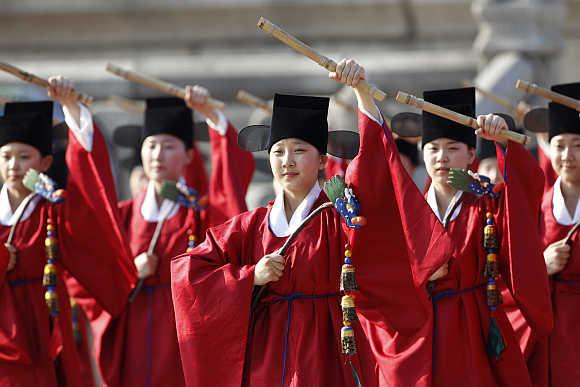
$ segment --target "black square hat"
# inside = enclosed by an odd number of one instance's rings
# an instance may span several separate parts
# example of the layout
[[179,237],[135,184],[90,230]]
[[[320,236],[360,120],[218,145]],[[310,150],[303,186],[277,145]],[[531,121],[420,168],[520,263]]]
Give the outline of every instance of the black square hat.
[[[548,129],[550,139],[555,136],[566,133],[575,134],[580,134],[580,119],[579,112],[575,110],[551,101],[548,110]],[[580,82],[576,83],[572,83],[555,85],[551,86],[551,90],[557,93],[562,94],[575,99],[580,99]]]
[[356,132],[341,130],[328,131],[327,117],[328,113],[329,98],[323,97],[275,94],[274,99],[271,125],[253,125],[243,128],[238,135],[238,142],[241,147],[252,152],[267,150],[269,152],[273,145],[281,140],[289,138],[298,138],[307,142],[315,147],[322,154],[330,153],[338,157],[349,159],[354,158],[358,151],[359,138]]
[[191,148],[193,143],[193,123],[192,112],[186,105],[182,99],[170,97],[164,97],[160,98],[150,98],[146,100],[145,121],[141,140],[153,135],[162,134],[166,134],[174,136],[183,141],[187,149]]
[[[449,138],[464,143],[473,148],[476,146],[476,136],[473,128],[465,126],[460,124],[424,111],[422,114],[422,146],[438,138]],[[423,96],[424,100],[456,112],[475,118],[475,90],[473,87],[442,90],[424,91]]]
[[53,114],[53,101],[40,101],[38,102],[15,102],[5,104],[5,115],[0,118],[0,146],[13,142],[21,142],[32,146],[38,149],[43,156],[52,154],[53,126],[52,116]]

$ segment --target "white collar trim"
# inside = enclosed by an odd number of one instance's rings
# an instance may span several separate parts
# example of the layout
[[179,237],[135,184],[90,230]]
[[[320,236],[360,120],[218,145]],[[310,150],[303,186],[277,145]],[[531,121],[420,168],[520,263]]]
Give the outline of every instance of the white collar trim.
[[297,229],[304,219],[308,216],[311,211],[312,207],[318,198],[322,190],[318,182],[317,181],[310,191],[293,213],[292,217],[288,224],[284,208],[284,194],[281,189],[280,192],[276,197],[273,205],[269,214],[269,225],[271,230],[275,236],[280,237],[288,236]]
[[[4,226],[13,226],[16,222],[18,215],[22,210],[24,205],[26,205],[27,200],[23,200],[19,206],[13,214],[10,204],[7,186],[3,185],[0,191],[0,223]],[[38,203],[42,198],[34,193],[32,193],[28,196],[34,196],[31,200],[20,220],[21,222],[24,221],[30,217],[34,211]]]
[[[457,191],[454,196],[444,215],[443,216],[439,213],[437,201],[435,191],[434,184],[431,184],[428,191],[427,196],[427,201],[432,210],[435,214],[440,222],[444,223],[445,218],[448,218],[449,212],[452,208],[454,204],[462,195],[464,191]],[[450,222],[456,219],[459,214],[461,210],[462,204],[459,204],[456,208],[451,217]]]
[[580,222],[580,201],[577,202],[575,212],[573,216],[567,210],[561,189],[561,177],[558,177],[554,185],[552,203],[553,214],[557,222],[562,225],[572,225],[576,223]]
[[158,208],[155,191],[155,185],[153,181],[150,181],[148,185],[144,200],[141,207],[141,214],[147,222],[159,222],[162,218],[168,219],[174,216],[177,212],[179,208],[173,201],[166,199],[163,200],[160,208]]

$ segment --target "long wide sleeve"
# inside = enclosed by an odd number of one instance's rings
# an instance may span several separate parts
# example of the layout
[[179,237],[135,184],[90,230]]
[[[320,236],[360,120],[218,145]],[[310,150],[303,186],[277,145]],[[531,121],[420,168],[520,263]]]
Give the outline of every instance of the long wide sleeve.
[[504,172],[506,184],[503,198],[502,239],[502,246],[500,255],[502,272],[507,274],[506,281],[519,307],[522,311],[531,327],[541,335],[548,335],[553,324],[548,278],[542,252],[541,240],[535,227],[529,227],[538,224],[538,219],[542,198],[544,182],[542,172],[537,163],[529,152],[521,145],[510,142],[505,154],[498,148],[498,162],[500,167]]
[[[78,131],[71,130],[66,158],[69,171],[66,200],[62,204],[59,229],[63,262],[68,270],[107,311],[114,315],[120,313],[127,301],[130,292],[136,280],[136,274],[130,260],[131,256],[119,225],[113,179],[106,144],[104,139],[98,128],[92,127],[93,131],[87,136]],[[86,126],[93,123],[90,119],[81,119],[81,126],[86,134]]]
[[221,134],[218,128],[209,127],[212,169],[209,186],[209,202],[207,226],[209,227],[221,224],[230,218],[247,210],[245,196],[254,172],[255,164],[253,155],[239,146],[237,142],[237,131],[232,124],[226,121],[224,115],[220,112],[220,123],[214,125],[226,127],[225,134]]
[[184,255],[174,258],[171,264],[171,285],[179,346],[185,379],[188,386],[228,386],[241,385],[249,322],[253,283],[254,266],[244,264],[241,254],[251,255],[246,246],[248,235],[256,235],[247,231],[240,218],[236,217],[224,224],[212,229],[208,230],[204,242],[195,249],[193,255]]
[[359,127],[361,138],[359,154],[347,168],[347,181],[361,202],[361,214],[367,218],[367,225],[349,234],[353,250],[353,263],[356,267],[360,293],[357,297],[357,311],[376,358],[386,379],[396,381],[402,385],[428,385],[430,369],[430,338],[432,326],[431,306],[424,286],[429,276],[450,257],[450,241],[421,194],[401,164],[395,143],[388,128],[379,124],[364,114],[359,112]]

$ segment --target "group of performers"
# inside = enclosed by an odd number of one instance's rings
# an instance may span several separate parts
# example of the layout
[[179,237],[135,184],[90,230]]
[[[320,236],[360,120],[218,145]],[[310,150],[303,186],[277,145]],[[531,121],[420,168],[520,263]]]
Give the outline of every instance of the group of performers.
[[[510,116],[496,114],[476,116],[474,88],[424,91],[423,100],[477,120],[477,130],[425,111],[420,116],[421,144],[406,141],[391,130],[371,95],[359,86],[367,77],[364,67],[353,59],[342,59],[329,78],[353,89],[358,104],[358,132],[328,130],[329,98],[275,93],[270,124],[248,126],[238,131],[211,102],[209,92],[201,86],[187,86],[184,98],[163,97],[147,99],[139,145],[145,185],[129,200],[118,203],[106,142],[87,107],[79,103],[71,82],[60,76],[49,78],[48,101],[7,103],[0,121],[0,224],[0,387],[94,386],[97,380],[108,386],[580,386],[580,333],[576,320],[580,283],[576,226],[580,221],[580,118],[577,111],[554,102],[548,105],[548,131],[539,150],[546,162],[540,164],[524,146],[505,137],[518,126]],[[256,166],[252,152],[267,152],[276,190],[275,200],[249,212],[244,198]],[[58,188],[46,173],[53,160],[53,101],[61,104],[69,132],[66,158],[67,186]],[[209,128],[211,171],[208,177],[195,142],[192,112],[203,117]],[[412,178],[419,145],[428,176],[428,186],[419,190]],[[580,83],[552,86],[555,92],[580,100]]]

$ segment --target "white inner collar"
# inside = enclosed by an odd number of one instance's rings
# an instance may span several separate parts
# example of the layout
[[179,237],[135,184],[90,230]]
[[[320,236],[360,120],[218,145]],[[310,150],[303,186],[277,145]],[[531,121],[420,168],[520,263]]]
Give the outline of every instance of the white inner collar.
[[157,203],[155,189],[155,183],[151,180],[148,184],[144,200],[141,207],[141,214],[146,221],[151,222],[159,222],[162,218],[168,219],[174,216],[177,212],[179,208],[174,202],[168,199],[164,199],[159,207]]
[[[463,191],[457,191],[454,196],[447,209],[446,208],[446,213],[442,216],[439,212],[437,200],[435,192],[434,184],[431,184],[428,191],[427,196],[427,201],[432,210],[435,214],[440,222],[443,223],[448,216],[450,212],[457,200],[459,200],[463,193]],[[459,214],[461,210],[462,204],[459,204],[454,211],[449,221],[455,220]]]
[[[7,186],[3,185],[0,191],[0,224],[7,226],[13,226],[16,222],[18,215],[22,210],[27,200],[23,200],[15,212],[12,212],[9,199]],[[42,198],[34,193],[32,193],[28,196],[36,196],[32,198],[20,220],[20,221],[24,221],[29,218],[34,211],[38,203]]]
[[269,214],[269,225],[271,230],[275,236],[280,237],[288,236],[297,229],[304,219],[308,216],[311,211],[312,207],[318,198],[322,190],[318,182],[318,180],[294,212],[289,223],[286,217],[284,206],[284,195],[283,190],[280,190],[276,197],[273,205]]
[[561,177],[558,177],[554,185],[552,203],[553,214],[557,222],[562,225],[571,225],[580,222],[580,201],[577,202],[575,212],[573,216],[571,215],[566,207],[563,195],[561,189]]

